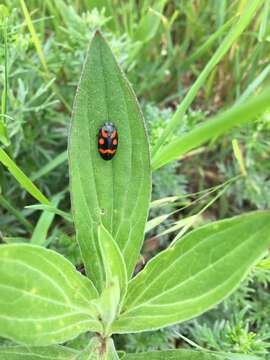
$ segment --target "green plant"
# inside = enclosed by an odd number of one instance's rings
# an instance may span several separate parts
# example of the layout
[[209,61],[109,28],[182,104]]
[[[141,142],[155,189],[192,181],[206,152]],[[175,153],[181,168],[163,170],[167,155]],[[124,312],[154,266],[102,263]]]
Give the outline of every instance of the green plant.
[[[270,218],[269,212],[256,212],[209,224],[189,233],[152,259],[138,275],[131,279],[142,244],[150,199],[151,181],[149,147],[142,116],[133,93],[101,35],[97,31],[91,44],[76,97],[69,143],[69,157],[73,214],[78,242],[88,277],[82,275],[61,255],[38,246],[22,244],[14,245],[1,245],[0,250],[0,285],[1,289],[0,310],[0,335],[27,346],[4,347],[0,350],[2,358],[15,359],[28,357],[34,360],[41,356],[45,358],[90,359],[139,359],[146,355],[130,355],[116,352],[111,335],[158,329],[194,317],[219,302],[235,288],[254,264],[261,258],[270,241],[268,225]],[[119,132],[119,147],[115,158],[111,161],[103,162],[97,151],[96,134],[98,129],[106,119],[113,121]],[[170,352],[148,353],[147,357],[154,359],[203,359],[232,359],[234,355],[196,352],[181,350]],[[269,94],[263,93],[254,101],[247,102],[223,116],[218,116],[214,122],[217,126],[237,111],[243,116],[252,109],[253,116],[261,112],[268,106]],[[56,345],[67,341],[86,331],[97,333],[82,351]],[[237,118],[230,126],[239,123]],[[195,138],[193,148],[199,143]]]

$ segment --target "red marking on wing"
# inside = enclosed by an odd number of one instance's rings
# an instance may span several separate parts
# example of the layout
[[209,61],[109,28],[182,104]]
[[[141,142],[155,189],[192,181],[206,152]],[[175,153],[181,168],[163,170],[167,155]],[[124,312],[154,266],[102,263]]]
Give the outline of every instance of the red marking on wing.
[[114,149],[115,150],[111,149],[104,149],[100,148],[99,151],[99,152],[103,154],[108,154],[106,153],[111,154],[113,154],[117,151]]
[[112,139],[116,137],[116,130],[114,130],[111,135],[111,137]]
[[102,137],[107,138],[108,135],[107,132],[106,133],[103,129],[101,130],[102,136]]

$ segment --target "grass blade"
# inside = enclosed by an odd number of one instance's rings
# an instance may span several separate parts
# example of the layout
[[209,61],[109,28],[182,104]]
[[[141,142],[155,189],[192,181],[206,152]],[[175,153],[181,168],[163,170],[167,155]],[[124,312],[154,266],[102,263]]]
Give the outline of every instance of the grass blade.
[[185,97],[179,106],[173,117],[163,132],[156,144],[153,151],[153,161],[154,163],[159,161],[159,153],[158,153],[164,142],[169,140],[173,132],[177,127],[183,116],[197,94],[199,90],[204,84],[207,78],[211,72],[224,56],[230,48],[234,42],[241,34],[245,29],[250,22],[253,17],[256,10],[262,4],[263,0],[251,0],[243,13],[236,24],[232,28],[229,33],[220,45],[217,50],[213,56],[190,89]]
[[241,105],[236,105],[232,108],[215,116],[211,119],[192,130],[189,133],[185,134],[164,147],[160,152],[158,156],[153,159],[152,168],[155,170],[165,165],[171,161],[177,159],[182,155],[210,140],[224,133],[234,127],[252,120],[268,108],[269,108],[270,96],[270,90],[268,87],[260,94]]
[[40,191],[34,184],[24,173],[8,155],[4,150],[0,148],[0,161],[8,170],[23,188],[37,200],[41,203],[46,205],[50,205],[49,201]]

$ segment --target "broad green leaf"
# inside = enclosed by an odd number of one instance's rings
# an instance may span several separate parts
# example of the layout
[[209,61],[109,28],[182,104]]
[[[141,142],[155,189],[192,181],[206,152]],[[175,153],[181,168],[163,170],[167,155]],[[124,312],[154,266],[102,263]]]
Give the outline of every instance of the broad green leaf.
[[107,287],[114,277],[118,278],[121,293],[121,297],[124,298],[127,288],[127,272],[125,262],[122,255],[120,250],[117,244],[107,230],[101,225],[98,230],[99,244],[101,251],[106,278],[106,285]]
[[10,173],[19,183],[25,190],[41,203],[47,205],[51,204],[47,198],[46,198],[34,184],[24,173],[8,155],[1,147],[0,150],[0,162],[7,168]]
[[1,360],[75,360],[78,354],[77,350],[72,349],[62,346],[37,347],[8,346],[4,347],[0,347],[0,356]]
[[[75,102],[69,144],[69,156],[72,205],[77,237],[88,276],[92,279],[100,292],[105,280],[101,256],[99,249],[97,232],[98,224],[103,224],[118,244],[126,263],[128,276],[133,272],[143,240],[145,222],[147,217],[151,185],[149,157],[149,148],[142,115],[138,106],[135,96],[124,75],[119,68],[108,46],[100,34],[96,32],[87,55]],[[113,122],[118,131],[119,141],[117,153],[112,160],[106,161],[101,158],[97,149],[97,137],[98,129],[107,121]]]
[[230,109],[215,116],[204,123],[198,126],[194,129],[171,142],[160,150],[158,156],[153,159],[152,168],[157,169],[193,149],[233,128],[234,127],[252,120],[259,115],[269,107],[270,99],[270,89],[266,88],[262,93],[242,104],[236,105]]
[[80,274],[70,262],[56,252],[32,245],[18,244],[14,245],[0,245],[0,336],[8,338],[23,344],[39,346],[60,343],[70,339],[85,331],[101,331],[101,324],[97,321],[96,310],[91,303],[98,295],[90,280]]
[[128,354],[122,360],[143,360],[147,359],[148,360],[263,360],[256,356],[249,355],[235,354],[216,353],[212,352],[202,351],[187,350],[183,349],[179,349],[179,350],[157,351],[144,353]]
[[215,355],[207,352],[188,350],[170,350],[166,351],[157,351],[144,353],[128,354],[122,359],[125,360],[146,360],[144,359],[151,360],[206,360],[225,360],[225,358],[222,358]]
[[[154,163],[158,162],[160,155],[159,150],[163,148],[163,144],[170,139],[174,131],[178,126],[188,108],[191,104],[196,96],[200,88],[204,85],[206,80],[215,67],[219,63],[235,41],[242,33],[248,25],[255,14],[257,9],[263,2],[263,0],[250,0],[247,5],[244,11],[241,15],[236,24],[232,26],[230,31],[220,45],[195,82],[190,89],[177,109],[173,117],[167,126],[158,140],[154,148],[153,154],[154,156],[153,161]],[[164,152],[162,150],[161,154]]]
[[270,212],[255,212],[229,219],[212,223],[190,232],[172,247],[162,252],[150,261],[143,270],[130,282],[122,313],[117,321],[112,326],[114,332],[119,333],[131,332],[156,329],[183,321],[194,317],[204,312],[222,300],[235,289],[251,267],[263,254],[270,242]]
[[184,350],[171,350],[147,352],[148,353],[127,354],[122,360],[145,360],[143,359],[152,360],[263,360],[256,356],[248,355],[217,353],[204,351]]

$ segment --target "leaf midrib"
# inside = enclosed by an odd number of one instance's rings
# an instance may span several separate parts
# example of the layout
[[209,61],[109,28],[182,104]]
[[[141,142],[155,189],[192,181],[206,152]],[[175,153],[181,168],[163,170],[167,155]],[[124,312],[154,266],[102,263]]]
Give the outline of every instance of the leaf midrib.
[[[198,242],[192,247],[187,251],[182,254],[171,263],[169,265],[164,271],[158,274],[148,287],[145,287],[138,297],[133,300],[129,305],[136,304],[143,296],[159,279],[159,278],[165,274],[169,271],[171,267],[175,266],[175,263],[179,262],[185,256],[194,251],[198,247],[202,244],[203,241],[208,241],[213,237],[217,235],[215,234],[211,234],[202,240],[198,240]],[[160,254],[161,257],[165,252],[169,250],[170,249],[166,249],[163,253],[161,253],[156,257],[149,261],[157,261]],[[151,269],[151,270],[144,280],[144,282],[147,280],[153,271],[153,269]],[[226,228],[217,234],[221,234],[227,231],[228,229]],[[130,285],[131,287],[133,281],[135,282],[137,278],[135,276],[135,278],[131,280]],[[234,224],[236,225],[231,226],[231,228],[239,226],[239,224]],[[175,250],[175,247],[179,244],[176,244],[174,248]],[[140,274],[139,272],[138,277]],[[138,287],[141,287],[141,283],[140,286]]]
[[[212,267],[217,264],[231,255],[231,253],[240,248],[247,245],[258,233],[263,231],[268,225],[265,225],[258,231],[249,236],[249,240],[243,242],[239,244],[230,251],[224,256],[220,258],[216,261],[208,265],[203,269],[198,272],[185,280],[181,283],[163,292],[163,293],[153,297],[147,301],[141,304],[129,309],[129,310],[121,314],[128,314],[129,312],[142,307],[148,304],[159,306],[166,306],[169,304],[162,304],[164,305],[156,304],[151,304],[152,302],[161,297],[173,291],[178,288],[183,286],[186,282],[194,280],[196,277],[207,271]],[[177,302],[175,303],[168,303],[171,305],[176,304]],[[214,234],[207,239],[209,240]]]

